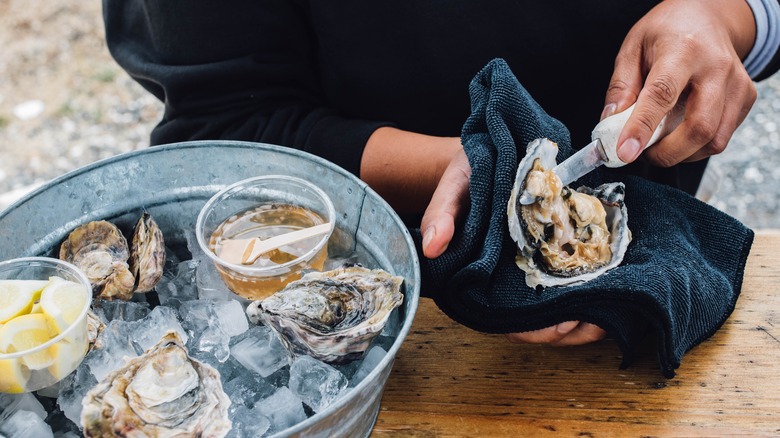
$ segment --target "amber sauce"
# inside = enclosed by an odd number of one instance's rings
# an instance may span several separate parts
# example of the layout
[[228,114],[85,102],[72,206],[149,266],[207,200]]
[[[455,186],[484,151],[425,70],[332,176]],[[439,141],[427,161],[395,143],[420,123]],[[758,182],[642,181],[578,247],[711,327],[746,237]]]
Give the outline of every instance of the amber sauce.
[[[232,216],[217,227],[210,237],[209,249],[219,256],[223,239],[244,239],[257,237],[263,240],[293,231],[321,224],[326,222],[320,215],[303,207],[287,204],[264,204]],[[217,265],[218,270],[229,288],[236,293],[248,299],[262,299],[281,289],[288,283],[301,278],[301,271],[313,269],[322,270],[327,254],[327,244],[309,260],[303,259],[289,267],[289,271],[273,276],[255,276],[248,272],[238,272],[227,267]],[[272,268],[295,260],[306,254],[320,242],[322,235],[273,250],[260,256],[249,268],[256,267]]]

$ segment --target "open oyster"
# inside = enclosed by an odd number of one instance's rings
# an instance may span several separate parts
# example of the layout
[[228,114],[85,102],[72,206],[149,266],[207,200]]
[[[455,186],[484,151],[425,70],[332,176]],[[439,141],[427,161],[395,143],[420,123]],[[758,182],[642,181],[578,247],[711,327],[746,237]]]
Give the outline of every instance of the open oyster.
[[90,437],[141,436],[158,437],[224,437],[232,427],[227,414],[231,401],[222,389],[219,373],[212,367],[189,357],[181,339],[175,332],[168,332],[159,343],[140,356],[129,360],[124,367],[111,373],[87,393],[82,403],[84,407],[80,418],[85,436]]
[[594,189],[580,187],[576,191],[564,186],[552,170],[555,166],[558,147],[556,143],[544,138],[535,140],[528,144],[525,157],[521,160],[508,204],[508,222],[510,234],[518,247],[517,264],[526,274],[526,282],[529,287],[570,285],[590,280],[619,265],[631,239],[631,233],[627,225],[627,211],[623,201],[624,185],[620,182],[604,184]]
[[299,280],[289,283],[284,289],[265,299],[251,303],[246,310],[251,322],[267,324],[277,333],[292,356],[308,355],[322,361],[332,363],[344,363],[360,358],[368,347],[372,339],[381,332],[390,314],[404,300],[400,289],[404,277],[390,275],[381,269],[371,270],[358,265],[346,265],[332,271],[308,273]]
[[85,272],[93,288],[93,295],[100,299],[110,300],[114,299],[129,300],[134,292],[146,292],[151,291],[162,276],[165,259],[165,251],[162,233],[157,224],[148,213],[144,212],[135,227],[131,249],[118,227],[108,221],[94,221],[80,226],[71,232],[60,248],[59,258],[72,263]]
[[93,288],[93,294],[102,299],[130,299],[135,285],[135,280],[129,269],[127,262],[129,255],[128,244],[121,232],[114,224],[106,221],[93,221],[78,227],[71,232],[60,248],[59,258],[72,263],[86,274]]

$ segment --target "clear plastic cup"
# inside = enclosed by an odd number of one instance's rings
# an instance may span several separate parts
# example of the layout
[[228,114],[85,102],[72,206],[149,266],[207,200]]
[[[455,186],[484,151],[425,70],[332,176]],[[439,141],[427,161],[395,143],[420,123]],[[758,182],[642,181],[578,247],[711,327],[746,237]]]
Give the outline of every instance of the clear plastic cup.
[[[252,300],[262,299],[280,290],[289,282],[299,279],[304,270],[321,270],[327,257],[327,243],[333,231],[336,217],[334,206],[327,194],[314,184],[299,178],[281,175],[269,175],[242,180],[225,188],[213,196],[200,211],[196,224],[196,235],[200,247],[214,263],[227,287],[241,297]],[[261,256],[254,264],[248,265],[231,263],[218,256],[221,240],[226,239],[260,237],[261,240],[298,229],[309,227],[330,222],[328,233],[279,248]]]
[[83,291],[83,305],[74,321],[53,338],[46,342],[30,349],[9,353],[0,353],[0,392],[13,393],[31,392],[51,386],[72,372],[82,361],[88,349],[87,314],[91,304],[91,286],[86,276],[72,264],[57,259],[44,257],[27,257],[0,262],[0,280],[47,280],[55,276],[83,286],[83,288],[74,288],[73,292]]

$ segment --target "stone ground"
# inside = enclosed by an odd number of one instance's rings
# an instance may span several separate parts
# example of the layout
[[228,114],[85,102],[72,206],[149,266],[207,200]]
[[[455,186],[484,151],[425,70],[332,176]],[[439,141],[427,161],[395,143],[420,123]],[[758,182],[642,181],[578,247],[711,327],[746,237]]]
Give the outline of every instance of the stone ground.
[[[146,147],[150,130],[162,115],[162,105],[126,75],[111,58],[105,46],[100,2],[63,0],[0,0],[0,95],[0,210],[29,191],[62,174],[100,159]],[[712,159],[708,178],[718,185],[709,202],[753,228],[780,228],[780,217],[777,213],[780,200],[780,132],[778,128],[780,109],[780,74],[758,84],[759,99],[748,118],[736,133],[726,152]]]

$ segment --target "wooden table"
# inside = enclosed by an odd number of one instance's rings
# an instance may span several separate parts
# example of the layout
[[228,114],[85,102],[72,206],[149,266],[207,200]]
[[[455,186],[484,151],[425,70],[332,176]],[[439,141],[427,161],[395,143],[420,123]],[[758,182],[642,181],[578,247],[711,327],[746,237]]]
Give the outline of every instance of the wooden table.
[[428,299],[422,300],[411,331],[398,354],[383,396],[379,415],[372,436],[474,436],[714,436],[735,435],[780,436],[780,231],[762,231],[757,234],[746,268],[742,294],[731,317],[715,335],[686,354],[675,378],[667,379],[660,375],[652,346],[627,370],[619,370],[620,352],[615,343],[608,340],[584,346],[559,348],[539,345],[512,345],[499,335],[488,335],[470,330],[450,320]]

